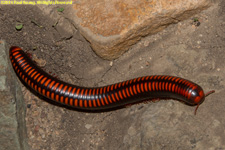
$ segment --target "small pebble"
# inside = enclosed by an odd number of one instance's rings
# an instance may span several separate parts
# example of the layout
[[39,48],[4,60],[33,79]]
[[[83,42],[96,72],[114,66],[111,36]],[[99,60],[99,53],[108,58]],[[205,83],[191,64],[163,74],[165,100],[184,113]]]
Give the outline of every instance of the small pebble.
[[149,45],[149,41],[145,41],[144,44],[145,48],[146,47]]
[[197,44],[201,44],[201,41],[197,41]]
[[113,61],[111,61],[110,64],[111,67],[113,65]]
[[128,130],[128,133],[130,136],[134,136],[136,134],[136,130],[132,127],[131,126]]
[[85,128],[89,129],[93,126],[91,124],[87,124],[86,123]]

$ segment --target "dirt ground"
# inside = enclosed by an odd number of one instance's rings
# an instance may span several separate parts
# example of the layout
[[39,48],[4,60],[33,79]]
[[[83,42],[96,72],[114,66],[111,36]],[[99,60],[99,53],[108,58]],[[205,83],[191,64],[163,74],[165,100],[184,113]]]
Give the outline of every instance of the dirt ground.
[[[74,27],[73,35],[69,38],[65,38],[54,26],[56,22],[46,15],[39,9],[35,6],[6,6],[0,5],[0,38],[6,41],[9,46],[16,45],[21,47],[28,52],[32,54],[33,59],[36,59],[44,70],[56,76],[60,79],[73,84],[92,87],[106,85],[141,76],[158,74],[179,76],[195,82],[202,86],[205,92],[216,89],[216,93],[208,96],[203,104],[199,108],[196,117],[194,114],[194,108],[173,100],[151,103],[134,105],[126,108],[108,112],[98,113],[93,113],[81,112],[52,104],[35,96],[23,86],[24,95],[27,106],[27,115],[26,119],[28,138],[28,142],[31,150],[69,150],[74,149],[78,150],[95,149],[102,150],[133,149],[154,150],[158,149],[171,150],[179,149],[186,150],[216,149],[220,150],[225,149],[225,120],[223,115],[225,115],[225,80],[225,0],[217,0],[215,5],[185,21],[170,26],[161,32],[144,38],[118,59],[111,61],[104,60],[98,57],[92,50],[89,44],[79,33]],[[14,28],[17,22],[23,23],[23,29],[18,31]],[[194,22],[193,18],[198,18],[198,25]]]

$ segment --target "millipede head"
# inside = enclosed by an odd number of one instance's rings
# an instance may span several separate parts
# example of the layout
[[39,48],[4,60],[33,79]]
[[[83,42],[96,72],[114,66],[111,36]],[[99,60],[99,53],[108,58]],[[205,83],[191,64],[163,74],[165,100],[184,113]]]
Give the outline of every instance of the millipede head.
[[190,99],[189,97],[189,103],[193,105],[200,105],[205,99],[205,95],[203,89],[199,86],[194,87],[190,92],[189,95]]

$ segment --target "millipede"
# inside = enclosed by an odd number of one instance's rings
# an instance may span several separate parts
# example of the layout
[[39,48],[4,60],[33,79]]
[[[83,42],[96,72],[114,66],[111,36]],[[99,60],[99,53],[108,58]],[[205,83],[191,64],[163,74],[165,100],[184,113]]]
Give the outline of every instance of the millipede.
[[185,79],[179,77],[164,75],[160,75],[146,76],[133,79],[109,85],[100,87],[82,87],[67,83],[56,78],[52,76],[44,71],[34,63],[31,59],[21,48],[16,46],[12,46],[9,51],[10,60],[15,71],[20,80],[22,80],[25,85],[46,98],[65,105],[77,108],[83,110],[88,110],[92,111],[99,110],[105,110],[125,106],[130,104],[137,103],[147,100],[162,99],[173,99],[178,100],[187,104],[193,106],[197,105],[195,112],[195,114],[198,107],[205,99],[205,97],[214,92],[214,90],[209,92],[205,94],[203,90],[200,86],[195,83]]

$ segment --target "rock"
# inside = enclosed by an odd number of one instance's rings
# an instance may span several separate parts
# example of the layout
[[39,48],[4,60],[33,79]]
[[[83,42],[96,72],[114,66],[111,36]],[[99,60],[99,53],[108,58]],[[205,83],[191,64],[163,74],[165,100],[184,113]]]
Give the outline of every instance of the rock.
[[[62,18],[59,19],[56,26],[55,27],[55,28],[58,32],[60,36],[61,39],[69,39],[73,37],[73,32],[74,34],[73,28],[71,24],[68,20],[68,19],[62,17]],[[65,27],[67,32],[65,32],[64,28],[65,30]]]
[[[0,41],[0,88],[0,142],[0,149],[3,150],[7,150],[5,149],[12,150],[26,150],[28,149],[26,132],[25,117],[25,107],[20,86],[18,86],[17,78],[16,78],[15,74],[12,69],[11,66],[10,61],[8,64],[8,49],[6,49],[4,41]],[[10,72],[10,68],[11,70],[13,72]]]
[[86,0],[75,0],[73,3],[73,7],[75,12],[73,20],[83,36],[90,42],[92,47],[97,54],[103,58],[111,60],[117,58],[127,50],[128,50],[130,46],[136,43],[144,36],[158,32],[166,27],[171,24],[176,23],[189,17],[207,8],[211,4],[209,0],[166,0],[113,0],[115,1],[107,0],[94,0],[90,1]]

